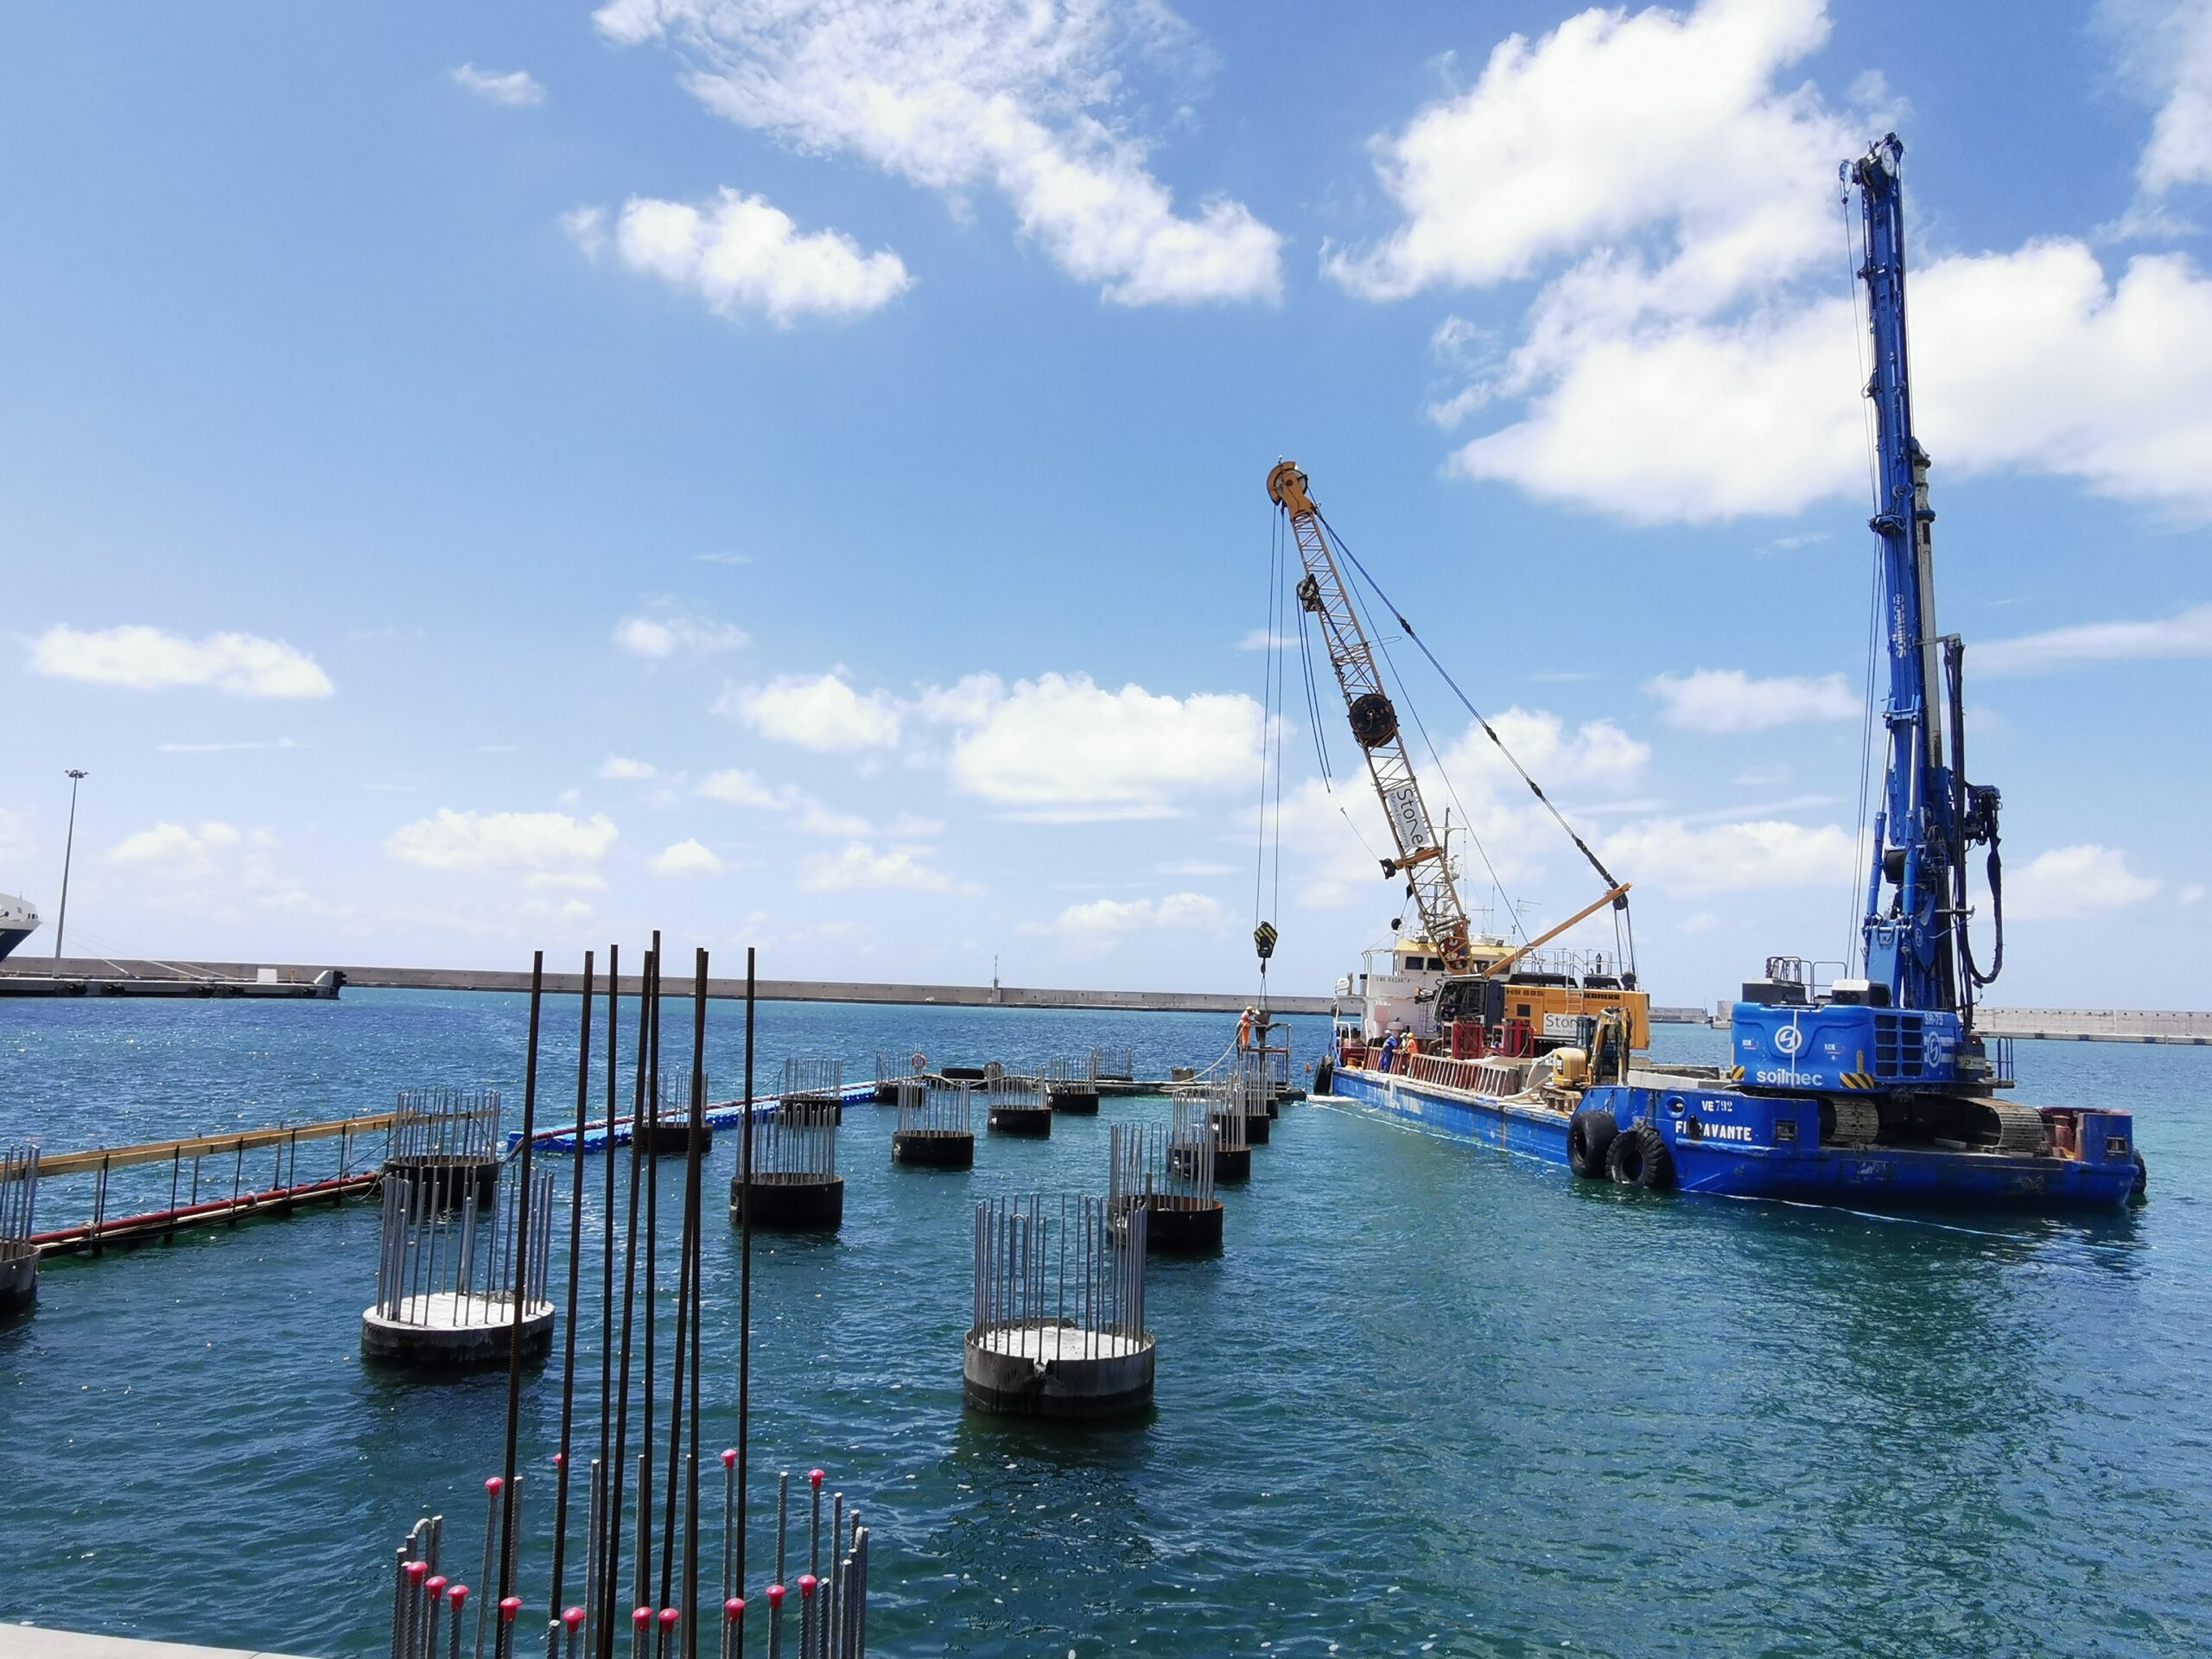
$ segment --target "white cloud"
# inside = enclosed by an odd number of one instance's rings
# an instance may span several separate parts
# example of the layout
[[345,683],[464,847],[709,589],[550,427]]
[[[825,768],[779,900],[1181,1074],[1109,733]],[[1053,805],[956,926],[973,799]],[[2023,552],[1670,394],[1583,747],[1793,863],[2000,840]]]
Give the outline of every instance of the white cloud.
[[610,753],[598,768],[598,776],[604,779],[631,781],[649,780],[658,776],[658,770],[652,763]]
[[1135,305],[1278,298],[1281,238],[1240,203],[1216,195],[1201,200],[1196,216],[1177,214],[1171,193],[1147,168],[1147,144],[1115,124],[1117,105],[1127,106],[1128,68],[1140,59],[1191,66],[1203,55],[1189,29],[1157,0],[1116,7],[1078,0],[615,0],[594,14],[601,32],[625,46],[658,40],[673,43],[688,64],[683,84],[712,111],[806,153],[853,155],[885,171],[950,196],[959,210],[978,186],[1007,198],[1020,230],[1076,280],[1098,283],[1109,302]]
[[694,837],[666,847],[650,861],[649,868],[655,875],[672,878],[721,874],[725,868],[724,861]]
[[2157,200],[2178,186],[2212,181],[2212,0],[2107,0],[2101,9],[2104,25],[2119,38],[2124,72],[2158,107],[2150,136],[2138,162],[2139,213],[2155,213]]
[[1329,250],[1325,266],[1336,279],[1367,298],[1397,298],[1440,283],[1483,286],[1531,275],[1541,261],[1598,246],[1633,248],[1638,235],[1657,232],[1664,267],[1653,280],[1688,304],[1715,305],[1762,283],[1773,270],[1834,252],[1834,167],[1859,132],[1826,110],[1812,89],[1780,87],[1777,78],[1825,43],[1829,29],[1822,0],[1708,0],[1693,11],[1588,10],[1533,44],[1517,33],[1497,45],[1473,88],[1420,112],[1399,135],[1376,141],[1377,172],[1404,221],[1381,246],[1361,253]]
[[1184,891],[1156,899],[1117,900],[1100,899],[1069,907],[1053,922],[1052,929],[1078,942],[1103,943],[1139,933],[1164,930],[1211,930],[1222,925],[1227,912],[1217,900],[1205,895]]
[[1171,815],[1184,798],[1243,789],[1256,779],[1262,714],[1258,703],[1241,694],[1195,694],[1185,698],[1151,693],[1133,683],[1110,692],[1083,675],[1049,674],[1018,683],[995,699],[980,696],[961,709],[966,726],[955,742],[950,770],[956,788],[1041,818],[1132,817]]
[[[792,785],[769,785],[747,770],[730,769],[710,774],[697,786],[700,795],[730,804],[774,812],[785,817],[801,833],[828,837],[846,838],[866,836],[871,830],[867,819],[831,809]],[[905,827],[918,821],[903,817],[893,831],[902,836],[924,832]]]
[[1237,873],[1236,867],[1217,861],[1186,858],[1160,861],[1154,867],[1160,874],[1187,877],[1223,876]]
[[[1384,299],[1429,287],[1542,277],[1519,344],[1444,407],[1456,416],[1518,400],[1522,412],[1458,449],[1452,470],[1637,522],[1707,522],[1752,513],[1783,513],[1866,491],[1860,324],[1830,276],[1839,243],[1834,166],[1882,129],[1879,110],[1835,111],[1793,74],[1829,32],[1822,0],[1707,0],[1694,10],[1585,11],[1534,44],[1516,35],[1499,47],[1475,88],[1422,112],[1379,147],[1379,166],[1403,221],[1379,247],[1332,257],[1330,270],[1357,293]],[[2018,469],[2075,478],[2100,493],[2158,505],[2184,518],[2212,518],[2212,283],[2181,255],[2144,255],[2112,277],[2083,241],[2052,238],[2007,251],[1923,258],[1912,276],[1916,428],[1941,466],[1963,474]],[[1853,97],[1878,105],[1887,93],[1871,85]]]
[[703,656],[740,650],[750,642],[743,629],[713,618],[670,610],[625,618],[613,631],[613,641],[623,650],[652,661],[667,661],[680,655]]
[[1277,633],[1265,628],[1255,628],[1249,631],[1238,642],[1237,649],[1241,651],[1257,652],[1284,649],[1295,646],[1300,643],[1295,637]]
[[938,893],[974,891],[957,884],[950,877],[925,865],[912,849],[894,849],[880,853],[866,842],[852,842],[839,854],[810,854],[801,863],[798,886],[806,892],[826,893],[893,889]]
[[584,205],[565,212],[560,216],[559,223],[563,233],[572,240],[588,260],[596,261],[607,245],[607,213],[601,206]]
[[1862,714],[1861,702],[1841,675],[1753,678],[1740,670],[1700,670],[1686,676],[1662,674],[1648,683],[1643,690],[1662,702],[1662,720],[1683,729],[1719,734],[1751,733],[1805,721],[1853,720]]
[[1693,828],[1681,819],[1655,818],[1627,826],[1603,838],[1599,854],[1622,880],[1685,894],[1833,885],[1840,890],[1854,877],[1859,862],[1853,835],[1834,824],[1810,828],[1783,821],[1756,820]]
[[717,704],[717,711],[734,717],[765,735],[821,753],[888,747],[896,744],[900,735],[900,711],[895,700],[880,692],[858,693],[838,670],[814,677],[781,676],[764,685],[731,688]]
[[451,78],[459,85],[487,102],[508,107],[532,106],[543,103],[546,89],[528,73],[521,70],[501,72],[480,70],[472,64],[464,64],[450,70]]
[[[1617,791],[1638,780],[1649,765],[1651,748],[1608,719],[1585,722],[1570,734],[1563,720],[1546,711],[1525,709],[1516,704],[1490,720],[1491,728],[1521,767],[1550,789],[1563,784],[1603,793]],[[1516,792],[1525,790],[1505,759],[1478,725],[1471,722],[1458,740],[1442,751],[1444,773],[1478,791],[1503,788]]]
[[217,855],[238,845],[244,838],[240,831],[230,824],[213,820],[201,823],[196,831],[169,821],[158,822],[154,827],[130,835],[110,849],[107,857],[115,862],[151,867],[180,877],[205,875],[213,869]]
[[2005,872],[2005,915],[2018,920],[2069,920],[2092,916],[2139,903],[2158,891],[2158,884],[2132,869],[2126,852],[2094,844],[2080,844],[2045,851],[2024,867],[2016,867]]
[[402,826],[385,841],[386,855],[402,861],[435,869],[478,871],[524,875],[534,887],[593,888],[605,886],[595,868],[611,849],[619,834],[617,826],[602,814],[581,822],[563,812],[505,812],[487,814],[441,808],[435,815]]
[[2212,656],[2212,605],[2199,606],[2166,619],[2099,622],[2076,625],[2009,639],[1970,645],[1967,661],[1974,671],[1982,676],[2017,676],[2044,672],[2083,662],[2162,658],[2200,658]]
[[[850,317],[870,313],[899,296],[912,283],[899,255],[886,249],[866,254],[851,237],[834,229],[802,233],[790,216],[762,198],[725,188],[702,204],[634,197],[625,203],[613,229],[614,247],[625,265],[700,296],[715,313],[733,318],[758,314],[781,327],[810,317]],[[603,212],[587,207],[563,215],[562,226],[588,257],[595,257],[607,241]]]
[[58,624],[33,643],[30,666],[35,671],[54,677],[146,690],[181,686],[210,686],[237,696],[315,699],[333,695],[333,683],[310,657],[286,644],[239,632],[219,632],[194,640],[149,626],[127,625],[100,631],[81,631]]

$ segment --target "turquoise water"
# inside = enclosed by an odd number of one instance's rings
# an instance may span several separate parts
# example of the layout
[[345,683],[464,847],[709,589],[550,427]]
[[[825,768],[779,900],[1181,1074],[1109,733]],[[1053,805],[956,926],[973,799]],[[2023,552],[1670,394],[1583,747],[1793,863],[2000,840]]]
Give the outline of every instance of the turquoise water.
[[[1061,1119],[1049,1144],[985,1140],[972,1175],[892,1170],[888,1112],[853,1107],[840,1140],[848,1223],[836,1243],[761,1245],[756,1256],[755,1449],[763,1466],[823,1465],[876,1529],[873,1644],[881,1655],[1319,1654],[2183,1654],[2212,1649],[2211,1165],[2202,1103],[2212,1055],[2183,1048],[2022,1044],[2024,1098],[2116,1101],[2136,1109],[2154,1196],[2139,1212],[2097,1217],[1896,1219],[1580,1186],[1557,1171],[1330,1109],[1291,1106],[1230,1206],[1223,1258],[1154,1266],[1148,1309],[1161,1346],[1157,1411],[1141,1425],[1085,1435],[975,1419],[960,1408],[973,1194],[1103,1187],[1107,1125],[1166,1104],[1110,1099],[1099,1120]],[[434,1386],[363,1370],[357,1323],[372,1287],[375,1217],[359,1205],[46,1269],[38,1311],[0,1332],[0,1618],[315,1655],[379,1653],[390,1549],[418,1513],[448,1513],[468,1555],[499,1447],[503,1378]],[[335,1005],[0,1004],[0,1144],[35,1133],[51,1150],[381,1109],[397,1086],[437,1081],[520,1087],[522,1000],[360,991]],[[861,1076],[877,1046],[955,1063],[1129,1041],[1145,1072],[1213,1058],[1231,1034],[1223,1018],[768,1006],[761,1010],[762,1078],[785,1051],[841,1052]],[[708,1446],[734,1433],[736,1241],[715,1212],[705,1249]],[[548,1014],[548,1109],[573,1113],[573,1001]],[[557,1370],[526,1389],[524,1446],[542,1471],[558,1424]],[[717,1094],[734,1084],[738,1010],[715,1006],[709,1048]],[[1686,1058],[1715,1048],[1716,1033],[1671,1030],[1662,1045]],[[584,1260],[595,1271],[600,1225],[594,1166]],[[718,1198],[735,1154],[723,1136],[708,1176]]]

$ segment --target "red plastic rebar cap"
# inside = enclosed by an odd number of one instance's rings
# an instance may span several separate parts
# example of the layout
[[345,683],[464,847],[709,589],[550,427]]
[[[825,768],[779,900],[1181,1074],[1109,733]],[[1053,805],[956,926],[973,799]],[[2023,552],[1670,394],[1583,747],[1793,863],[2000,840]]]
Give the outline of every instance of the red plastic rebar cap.
[[556,1470],[565,1466],[565,1452],[556,1452],[552,1456],[551,1460]]
[[785,1586],[779,1584],[768,1586],[766,1592],[772,1609],[779,1608],[787,1593]]
[[737,1458],[737,1453],[735,1448],[725,1448],[721,1454],[721,1459],[726,1467],[734,1466]]
[[650,1607],[639,1606],[633,1611],[632,1617],[633,1624],[642,1628],[650,1624],[652,1615],[652,1611]]
[[810,1471],[808,1477],[811,1484],[818,1489],[825,1479],[825,1471],[818,1467]]
[[741,1618],[745,1607],[745,1603],[742,1598],[731,1598],[724,1603],[724,1610],[726,1618],[733,1621]]
[[485,1484],[486,1491],[496,1495],[503,1489],[504,1479],[497,1475],[487,1478]]
[[464,1584],[455,1584],[448,1590],[448,1599],[451,1605],[457,1609],[461,1608],[464,1604],[470,1592],[468,1587]]
[[423,1587],[433,1599],[439,1597],[446,1587],[448,1581],[443,1576],[433,1574],[425,1580]]
[[572,1631],[581,1626],[586,1617],[585,1610],[580,1606],[572,1606],[564,1611],[563,1617],[563,1624]]
[[502,1599],[499,1605],[499,1611],[503,1621],[512,1623],[519,1612],[523,1605],[521,1598],[512,1595]]
[[428,1570],[427,1561],[421,1560],[414,1560],[407,1562],[404,1570],[411,1580],[419,1586]]
[[672,1629],[676,1624],[679,1617],[677,1610],[674,1608],[663,1608],[659,1614],[659,1620],[663,1629]]

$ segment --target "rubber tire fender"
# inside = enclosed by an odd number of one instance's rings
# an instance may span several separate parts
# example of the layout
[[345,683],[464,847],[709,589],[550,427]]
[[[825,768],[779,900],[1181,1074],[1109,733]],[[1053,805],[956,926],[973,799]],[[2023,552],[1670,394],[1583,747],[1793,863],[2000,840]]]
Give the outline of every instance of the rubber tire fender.
[[2141,1152],[2133,1152],[2134,1173],[2130,1195],[2131,1201],[2136,1203],[2147,1202],[2147,1163]]
[[1322,1095],[1332,1095],[1334,1065],[1332,1061],[1325,1058],[1316,1062],[1313,1076],[1313,1092]]
[[1567,1140],[1567,1159],[1571,1170],[1579,1179],[1604,1179],[1608,1176],[1610,1151],[1618,1134],[1618,1122],[1611,1111],[1595,1108],[1585,1108],[1575,1114],[1570,1124]]
[[1676,1183],[1672,1155],[1657,1128],[1648,1122],[1639,1123],[1618,1135],[1608,1150],[1607,1169],[1615,1184],[1649,1190],[1669,1189]]

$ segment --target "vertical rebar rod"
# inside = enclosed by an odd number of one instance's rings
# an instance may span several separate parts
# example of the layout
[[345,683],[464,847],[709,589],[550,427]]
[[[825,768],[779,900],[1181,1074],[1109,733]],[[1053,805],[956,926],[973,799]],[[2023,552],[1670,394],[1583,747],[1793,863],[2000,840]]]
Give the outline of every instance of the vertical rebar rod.
[[[641,1448],[652,1448],[655,1441],[655,1412],[658,1380],[656,1357],[657,1323],[658,1158],[649,1147],[641,1167],[645,1186],[645,1268]],[[633,1129],[633,1136],[650,1137],[650,1124],[658,1122],[660,1084],[661,989],[664,975],[660,931],[652,931],[649,980],[646,995],[651,1012],[646,1034],[647,1077],[644,1112]],[[640,1518],[639,1603],[645,1605],[653,1584],[652,1535],[648,1519],[652,1501],[650,1459],[641,1469],[639,1498]]]
[[582,986],[575,1142],[571,1149],[573,1166],[563,1383],[554,1541],[548,1617],[557,1623],[562,1612],[567,1537],[568,1503],[575,1382],[577,1311],[585,1161],[584,1143],[591,1073],[590,1058],[594,955],[586,950]]
[[703,1315],[703,1200],[702,1175],[705,1135],[706,1090],[705,1050],[709,957],[703,946],[697,950],[695,975],[695,1019],[686,1210],[689,1225],[691,1294],[690,1365],[692,1411],[689,1427],[685,1562],[686,1650],[690,1659],[698,1659],[699,1555],[699,1485],[702,1345]]
[[[641,982],[637,1044],[634,1057],[635,1077],[622,1302],[619,1384],[615,1395],[615,1430],[609,1472],[611,1493],[607,1511],[607,1545],[604,1567],[604,1608],[599,1636],[599,1659],[612,1659],[615,1632],[615,1601],[620,1582],[624,1478],[627,1470],[626,1442],[630,1386],[639,1202],[639,1120],[642,1114],[646,1023],[650,1015]],[[613,1158],[614,1124],[611,1100],[608,1126],[610,1166]],[[651,963],[649,956],[644,965],[649,980]]]
[[749,1438],[749,1360],[751,1319],[750,1300],[753,1247],[753,1207],[748,1196],[753,1169],[754,1133],[754,1042],[756,998],[756,948],[748,945],[747,957],[744,1042],[744,1084],[741,1163],[741,1242],[739,1407],[736,1480],[737,1503],[736,1593],[741,1597],[746,1581],[746,1533]]

